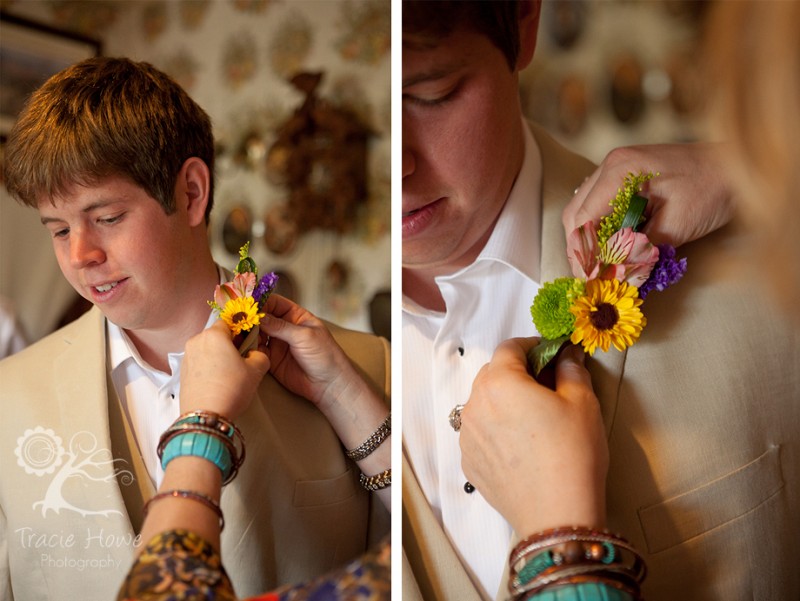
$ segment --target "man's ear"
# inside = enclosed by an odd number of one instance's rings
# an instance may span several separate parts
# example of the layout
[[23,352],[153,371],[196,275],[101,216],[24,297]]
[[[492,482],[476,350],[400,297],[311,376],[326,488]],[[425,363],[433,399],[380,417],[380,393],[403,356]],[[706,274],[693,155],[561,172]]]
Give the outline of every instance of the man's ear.
[[519,23],[520,51],[517,60],[516,71],[520,71],[529,65],[533,57],[536,45],[540,16],[541,4],[541,0],[524,0],[520,2],[519,11]]
[[191,157],[184,162],[178,175],[175,192],[178,208],[185,205],[190,226],[205,225],[205,213],[208,205],[210,192],[210,170],[204,161],[197,157]]

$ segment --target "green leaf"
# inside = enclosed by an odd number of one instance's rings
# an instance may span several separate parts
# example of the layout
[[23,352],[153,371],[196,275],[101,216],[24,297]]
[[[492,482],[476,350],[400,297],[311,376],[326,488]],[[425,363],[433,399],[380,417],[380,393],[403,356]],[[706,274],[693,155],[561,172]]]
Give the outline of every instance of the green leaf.
[[627,211],[624,215],[620,229],[630,227],[635,231],[637,230],[648,201],[648,199],[636,194],[634,194],[631,198]]
[[239,347],[239,352],[242,357],[246,356],[249,351],[257,348],[259,339],[259,334],[260,330],[259,326],[254,326],[248,333],[244,340]]
[[257,275],[257,266],[254,260],[250,257],[246,256],[239,261],[235,269],[235,273],[240,274],[251,272]]
[[535,378],[545,367],[556,356],[563,345],[569,341],[570,336],[563,336],[555,339],[541,339],[538,345],[528,351],[527,356],[529,368]]

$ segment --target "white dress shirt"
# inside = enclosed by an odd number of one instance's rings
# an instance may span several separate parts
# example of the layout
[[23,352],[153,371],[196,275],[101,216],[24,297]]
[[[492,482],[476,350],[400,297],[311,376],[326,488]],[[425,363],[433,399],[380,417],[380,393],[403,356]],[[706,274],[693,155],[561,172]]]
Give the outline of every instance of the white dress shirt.
[[474,378],[481,367],[490,360],[496,346],[506,338],[537,335],[530,314],[530,306],[539,287],[541,200],[541,154],[525,123],[525,152],[522,167],[488,242],[474,263],[452,275],[437,277],[436,282],[447,306],[444,313],[424,309],[408,298],[403,297],[403,438],[409,460],[427,499],[468,569],[483,589],[483,595],[494,598],[499,588],[511,537],[511,527],[477,492],[465,493],[458,436],[449,425],[448,416],[454,405],[467,402]]
[[[115,389],[132,430],[148,473],[156,489],[160,486],[164,473],[157,455],[157,447],[160,436],[180,415],[180,371],[184,352],[168,354],[170,373],[166,373],[151,366],[141,357],[137,349],[123,329],[106,319],[109,364]],[[205,328],[210,327],[218,318],[211,309]],[[220,284],[226,281],[224,272],[220,269]],[[209,293],[209,300],[213,294],[212,289]]]
[[11,302],[4,298],[0,298],[0,360],[23,349],[27,346],[27,342]]

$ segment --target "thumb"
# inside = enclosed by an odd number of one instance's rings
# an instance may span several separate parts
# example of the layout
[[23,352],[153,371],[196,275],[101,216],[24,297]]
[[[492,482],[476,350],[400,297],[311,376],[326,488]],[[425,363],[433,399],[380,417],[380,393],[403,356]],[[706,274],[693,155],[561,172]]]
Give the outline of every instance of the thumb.
[[270,368],[270,361],[268,357],[264,352],[256,350],[250,350],[244,360],[245,364],[250,371],[255,373],[259,378],[264,376]]
[[574,345],[568,345],[561,353],[557,360],[556,367],[556,390],[561,396],[571,400],[577,400],[586,395],[594,396],[590,375],[585,366],[585,355],[581,347]]

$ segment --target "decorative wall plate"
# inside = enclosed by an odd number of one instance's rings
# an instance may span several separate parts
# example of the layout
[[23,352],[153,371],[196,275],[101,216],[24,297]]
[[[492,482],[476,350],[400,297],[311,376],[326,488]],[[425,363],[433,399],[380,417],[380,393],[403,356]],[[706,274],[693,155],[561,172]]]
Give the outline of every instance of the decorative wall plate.
[[584,32],[587,8],[584,0],[561,0],[557,2],[547,3],[546,20],[546,27],[556,45],[561,48],[567,49],[573,46]]
[[274,272],[279,278],[274,292],[299,304],[300,300],[299,296],[300,292],[295,279],[293,275],[288,271],[274,270]]
[[243,205],[237,205],[230,209],[226,215],[222,227],[222,241],[226,251],[233,255],[237,255],[240,248],[251,239],[253,222],[250,209]]
[[629,53],[625,53],[617,56],[611,67],[611,103],[613,114],[622,123],[630,125],[636,122],[641,116],[645,107],[645,99],[642,87],[643,69],[637,57]]
[[588,110],[588,94],[586,82],[580,76],[572,74],[564,77],[561,81],[558,91],[558,100],[557,117],[559,129],[569,135],[574,135],[580,132],[585,126]]
[[298,236],[298,229],[296,224],[292,219],[287,205],[283,203],[272,207],[266,212],[264,219],[264,234],[263,238],[266,246],[271,252],[277,255],[283,255],[288,253],[295,247]]

